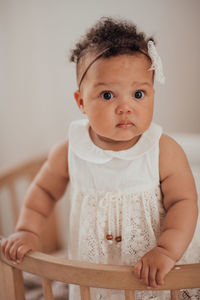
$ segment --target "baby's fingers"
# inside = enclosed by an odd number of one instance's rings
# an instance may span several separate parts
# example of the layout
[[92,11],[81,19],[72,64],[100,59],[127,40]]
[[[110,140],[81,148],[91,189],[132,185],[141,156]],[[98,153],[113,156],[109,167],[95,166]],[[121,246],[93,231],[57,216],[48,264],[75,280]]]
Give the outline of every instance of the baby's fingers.
[[3,253],[6,258],[6,259],[10,259],[9,254],[9,249],[8,245],[9,241],[8,239],[3,239],[1,242],[1,248]]
[[161,267],[163,268],[159,268],[156,276],[156,280],[159,286],[160,285],[164,284],[164,279],[167,274],[171,271],[175,264],[175,260],[174,262],[173,260],[168,258],[168,262],[163,266]]
[[2,250],[6,258],[6,259],[19,263],[22,261],[26,253],[33,249],[29,246],[27,245],[23,245],[21,241],[15,241],[4,239],[1,244]]
[[142,269],[141,272],[141,278],[147,287],[148,285],[149,287],[149,272],[150,270],[149,265],[143,263]]
[[134,267],[134,272],[137,278],[140,279],[141,279],[141,274],[142,266],[142,262],[140,259]]
[[138,278],[139,279],[141,280],[141,278],[148,287],[149,285],[149,266],[146,264],[141,260],[139,261],[138,261],[134,268],[135,274]]
[[1,248],[4,254],[5,254],[5,248],[7,244],[8,240],[4,238],[3,240],[2,238],[1,244]]
[[22,244],[22,243],[21,241],[18,241],[14,242],[12,246],[10,248],[9,253],[11,260],[16,261],[17,261],[17,251]]
[[170,270],[167,268],[162,268],[164,269],[159,269],[156,276],[156,280],[158,284],[159,285],[163,285],[164,283],[164,279],[167,274]]
[[6,240],[5,244],[3,244],[3,248],[2,249],[4,254],[6,258],[6,259],[11,260],[13,259],[10,257],[10,250],[13,244],[13,241],[9,240]]
[[26,254],[30,251],[32,250],[30,246],[26,245],[22,245],[20,246],[19,246],[16,253],[17,263],[21,263],[21,262]]
[[149,282],[148,286],[154,288],[158,287],[159,284],[158,283],[156,279],[157,279],[157,268],[153,267],[150,267],[149,276]]

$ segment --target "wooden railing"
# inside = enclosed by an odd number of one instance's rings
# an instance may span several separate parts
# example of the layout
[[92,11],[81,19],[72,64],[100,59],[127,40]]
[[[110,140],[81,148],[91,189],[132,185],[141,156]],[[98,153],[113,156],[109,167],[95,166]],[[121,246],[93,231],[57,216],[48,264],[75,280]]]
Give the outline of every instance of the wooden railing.
[[[77,261],[73,261],[56,257],[39,252],[33,252],[26,255],[22,263],[18,264],[14,264],[6,259],[0,249],[0,299],[13,300],[21,300],[25,299],[24,292],[24,286],[22,272],[23,271],[38,275],[42,278],[44,299],[47,300],[53,300],[53,295],[51,285],[51,280],[54,280],[79,285],[81,293],[81,300],[90,300],[90,287],[124,290],[126,300],[134,300],[134,290],[147,290],[146,286],[136,278],[133,271],[133,267],[129,266],[120,266],[100,264],[89,263]],[[200,264],[189,264],[187,265],[178,265],[167,275],[163,286],[155,290],[171,290],[171,299],[175,300],[180,299],[180,289],[188,289],[200,287]]]

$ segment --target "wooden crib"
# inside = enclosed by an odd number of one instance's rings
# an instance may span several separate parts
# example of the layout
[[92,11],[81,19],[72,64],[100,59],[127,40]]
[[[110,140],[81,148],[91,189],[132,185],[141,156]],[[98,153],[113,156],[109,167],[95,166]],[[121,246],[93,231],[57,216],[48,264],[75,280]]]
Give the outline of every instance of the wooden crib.
[[[50,218],[41,240],[42,242],[41,246],[43,252],[34,252],[27,254],[21,264],[14,264],[6,259],[0,249],[0,300],[21,300],[25,299],[25,293],[22,272],[27,272],[38,275],[42,278],[43,291],[44,299],[53,300],[53,294],[50,281],[54,280],[79,285],[82,300],[87,300],[91,299],[90,294],[90,287],[124,290],[125,300],[134,300],[134,290],[145,290],[147,289],[134,275],[132,266],[120,266],[97,264],[74,261],[56,257],[51,254],[46,254],[58,249],[60,244],[57,232],[56,214],[54,213]],[[13,225],[14,226],[18,216],[20,207],[17,195],[17,185],[23,177],[30,182],[33,178],[45,160],[45,157],[43,157],[29,162],[14,168],[0,175],[0,196],[1,206],[6,203],[10,203],[10,214],[3,218],[6,219],[10,218],[14,220]],[[175,267],[167,276],[164,285],[159,289],[164,290],[171,290],[171,299],[180,299],[180,289],[200,288],[200,264],[191,264],[189,265],[180,265]],[[0,215],[0,234],[3,236],[5,229],[2,215],[6,213],[1,208]]]

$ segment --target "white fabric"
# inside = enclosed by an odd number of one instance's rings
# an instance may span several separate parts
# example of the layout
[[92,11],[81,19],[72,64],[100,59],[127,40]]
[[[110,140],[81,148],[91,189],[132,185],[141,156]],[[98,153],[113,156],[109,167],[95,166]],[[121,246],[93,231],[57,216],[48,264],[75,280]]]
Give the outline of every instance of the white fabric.
[[[73,121],[69,130],[69,144],[68,159],[71,188],[70,237],[68,242],[69,254],[69,258],[72,259],[100,263],[133,265],[148,251],[156,245],[156,240],[161,232],[163,216],[165,216],[159,184],[159,140],[162,133],[161,127],[153,123],[150,127],[142,136],[136,145],[129,149],[124,151],[114,151],[104,150],[94,145],[89,135],[89,125],[88,120]],[[119,291],[113,291],[92,289],[92,299],[120,300],[124,299],[123,292]],[[136,299],[170,299],[169,292],[137,292]],[[79,288],[72,286],[70,288],[70,300],[80,300]],[[109,243],[105,236],[109,233],[113,235],[113,243]],[[115,237],[120,235],[123,240],[119,243],[115,242]]]
[[150,40],[147,45],[148,47],[148,53],[152,61],[152,64],[149,70],[154,70],[155,72],[155,80],[156,80],[161,83],[164,84],[165,80],[165,75],[164,77],[162,62],[160,57],[155,46],[154,42]]

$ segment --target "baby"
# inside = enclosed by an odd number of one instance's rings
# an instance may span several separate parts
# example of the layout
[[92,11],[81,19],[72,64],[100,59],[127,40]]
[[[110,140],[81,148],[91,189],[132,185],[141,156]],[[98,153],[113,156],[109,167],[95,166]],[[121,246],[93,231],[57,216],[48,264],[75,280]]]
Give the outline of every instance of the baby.
[[[76,62],[78,88],[74,95],[76,102],[82,113],[88,118],[72,122],[69,129],[68,140],[64,140],[52,149],[47,160],[35,178],[27,193],[16,228],[16,232],[2,241],[2,249],[8,259],[20,263],[27,252],[31,250],[37,250],[41,231],[56,202],[62,197],[69,181],[71,186],[70,234],[68,238],[69,258],[73,259],[98,263],[121,264],[133,265],[136,276],[153,289],[164,283],[164,278],[177,262],[189,263],[183,255],[191,241],[195,230],[198,215],[197,196],[194,180],[185,153],[174,140],[162,132],[161,126],[152,123],[154,104],[154,79],[164,83],[161,60],[157,53],[154,40],[137,31],[135,25],[130,22],[106,18],[101,18],[97,24],[89,30],[76,46],[71,55],[71,61]],[[156,297],[160,299],[169,299],[169,293],[156,291],[142,292],[137,291],[136,299],[152,299]],[[101,299],[122,299],[123,295],[119,292],[93,289],[92,294],[94,298],[101,292]],[[80,299],[79,290],[74,286],[70,286],[70,299]],[[191,246],[190,255],[194,260],[198,259],[196,253]]]

